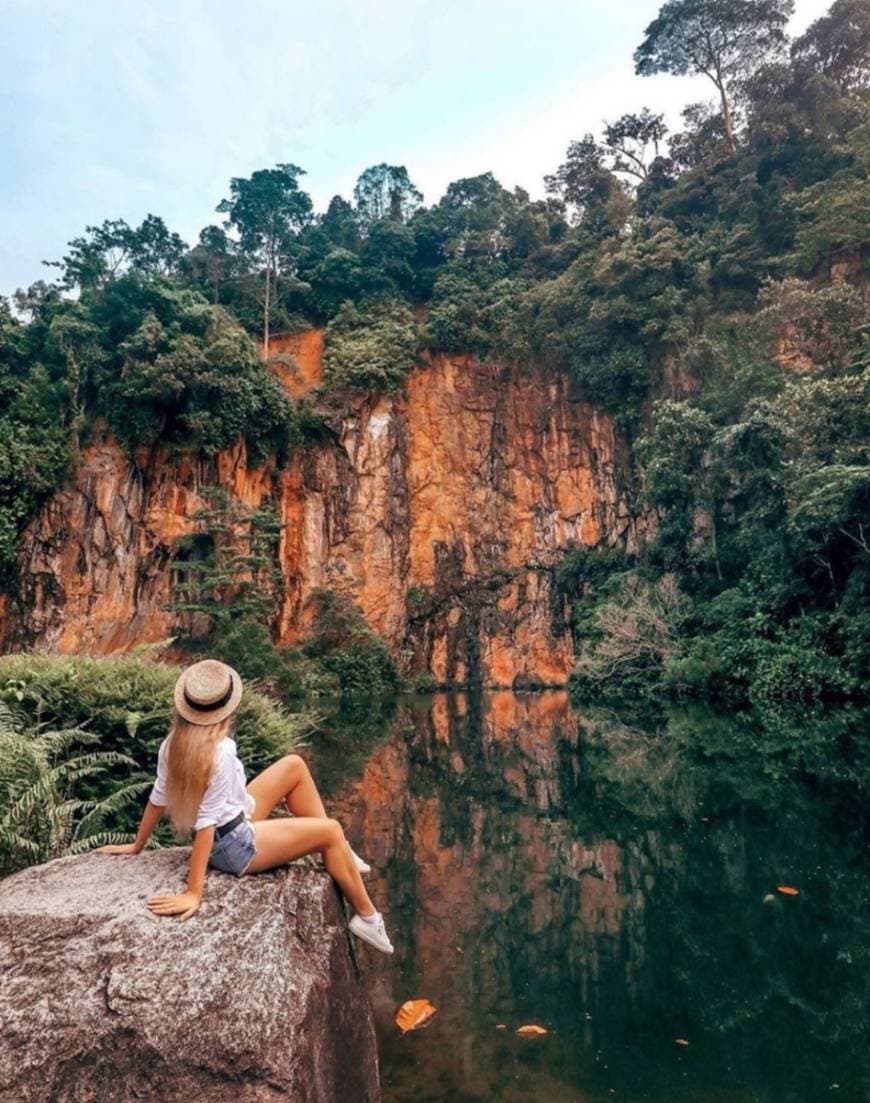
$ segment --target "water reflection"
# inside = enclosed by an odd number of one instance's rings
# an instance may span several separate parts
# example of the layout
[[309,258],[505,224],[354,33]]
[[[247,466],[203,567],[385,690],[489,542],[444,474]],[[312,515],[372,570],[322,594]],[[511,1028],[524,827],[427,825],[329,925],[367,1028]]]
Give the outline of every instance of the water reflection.
[[[386,1102],[491,1100],[596,1103],[604,1099],[730,1103],[863,1099],[859,1064],[867,975],[866,883],[859,790],[854,777],[814,775],[804,757],[813,746],[821,763],[832,760],[830,741],[853,737],[862,717],[802,719],[800,762],[782,751],[784,727],[770,731],[755,718],[722,719],[695,709],[658,717],[588,711],[576,715],[565,693],[444,695],[399,703],[387,728],[350,726],[321,741],[316,770],[338,816],[375,869],[370,881],[387,914],[397,950],[393,960],[365,955],[382,1043],[382,1077]],[[401,1039],[391,1021],[399,1003],[425,996],[442,1010],[427,1030]],[[516,1027],[533,1021],[550,1030],[544,1038],[517,1038]],[[788,898],[775,891],[783,882],[801,887],[800,897]]]

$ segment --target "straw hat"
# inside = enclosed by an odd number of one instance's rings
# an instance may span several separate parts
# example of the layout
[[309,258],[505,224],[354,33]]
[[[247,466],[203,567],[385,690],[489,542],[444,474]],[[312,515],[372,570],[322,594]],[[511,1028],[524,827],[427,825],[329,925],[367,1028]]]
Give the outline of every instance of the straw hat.
[[198,662],[185,669],[179,677],[174,690],[174,701],[177,712],[185,720],[196,725],[210,725],[218,723],[231,715],[237,708],[242,696],[243,688],[240,676],[233,668],[219,661],[210,659]]

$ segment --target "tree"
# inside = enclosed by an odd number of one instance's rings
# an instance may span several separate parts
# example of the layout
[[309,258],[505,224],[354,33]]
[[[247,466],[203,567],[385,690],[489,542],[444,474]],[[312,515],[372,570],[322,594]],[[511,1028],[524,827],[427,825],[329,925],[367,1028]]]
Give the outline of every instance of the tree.
[[629,211],[628,197],[623,185],[605,163],[605,151],[589,133],[580,140],[571,142],[568,148],[565,162],[552,174],[545,177],[545,187],[548,194],[558,197],[572,213],[572,221],[577,225],[581,225],[596,234],[606,235],[618,232],[627,219]]
[[417,333],[413,315],[404,305],[393,303],[362,313],[349,302],[343,305],[327,327],[325,336],[324,367],[325,380],[331,387],[350,393],[358,392],[395,393],[400,389],[405,378],[417,362]]
[[614,172],[626,173],[642,181],[647,179],[650,161],[659,158],[660,145],[668,131],[662,114],[653,114],[645,106],[640,113],[627,113],[614,122],[605,125],[604,142],[614,159],[612,166]]
[[405,223],[421,207],[423,196],[410,179],[405,166],[392,166],[382,163],[365,170],[358,179],[354,189],[354,199],[357,217],[362,227],[366,228],[376,221],[387,219],[399,223]]
[[716,525],[715,474],[711,466],[709,454],[714,428],[709,416],[689,403],[664,400],[654,406],[650,430],[640,443],[639,451],[645,463],[644,481],[647,500],[659,512],[660,518],[656,542],[659,553],[670,565],[684,564],[696,555],[699,538],[705,533],[709,540],[710,552],[717,574],[721,579],[721,570],[718,557]]
[[320,218],[319,227],[331,245],[341,249],[352,251],[358,251],[360,247],[360,239],[359,228],[353,208],[348,201],[337,195],[332,198],[326,211]]
[[234,258],[233,243],[223,229],[210,224],[201,231],[198,244],[186,256],[186,265],[195,281],[206,282],[211,290],[212,301],[216,306],[220,301],[221,287],[231,268]]
[[174,275],[178,270],[187,247],[179,235],[170,232],[161,218],[150,213],[136,229],[122,219],[105,220],[100,226],[88,226],[84,235],[73,239],[69,244],[70,252],[59,261],[45,262],[46,266],[60,269],[62,273],[62,288],[67,289],[78,288],[84,292],[100,288],[130,271],[136,271],[148,278]]
[[263,341],[265,356],[269,355],[270,321],[280,277],[293,270],[292,247],[295,236],[311,219],[312,205],[309,195],[298,187],[298,179],[305,171],[293,164],[279,164],[273,169],[258,170],[248,178],[233,178],[230,185],[231,195],[217,206],[217,211],[228,215],[225,226],[238,232],[240,247],[258,276],[262,274]]
[[867,87],[870,82],[870,7],[865,0],[837,0],[824,16],[812,23],[805,33],[792,44],[791,52],[794,63],[810,72],[819,72],[835,81],[844,92]]
[[767,58],[781,51],[786,42],[785,27],[794,7],[793,0],[667,0],[654,21],[646,28],[645,38],[634,54],[636,72],[640,75],[702,73],[711,80],[719,93],[726,140],[732,152],[737,148],[732,105],[729,98],[731,85],[744,79]]
[[69,421],[72,449],[77,452],[80,434],[85,423],[87,399],[92,392],[96,374],[105,361],[105,352],[101,345],[99,331],[79,308],[80,304],[64,304],[66,308],[58,310],[49,324],[47,346],[65,364],[66,398],[69,409]]

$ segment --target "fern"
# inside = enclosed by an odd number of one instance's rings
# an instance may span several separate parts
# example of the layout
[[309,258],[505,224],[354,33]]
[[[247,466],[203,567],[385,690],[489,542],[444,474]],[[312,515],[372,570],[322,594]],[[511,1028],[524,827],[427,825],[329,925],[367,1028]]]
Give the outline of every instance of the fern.
[[55,730],[30,729],[21,715],[0,701],[0,874],[65,855],[79,853],[108,842],[128,841],[130,837],[107,829],[107,822],[148,787],[148,782],[122,784],[100,800],[76,792],[81,783],[103,777],[110,768],[123,766],[135,769],[135,762],[125,754],[90,750],[98,737],[80,727]]

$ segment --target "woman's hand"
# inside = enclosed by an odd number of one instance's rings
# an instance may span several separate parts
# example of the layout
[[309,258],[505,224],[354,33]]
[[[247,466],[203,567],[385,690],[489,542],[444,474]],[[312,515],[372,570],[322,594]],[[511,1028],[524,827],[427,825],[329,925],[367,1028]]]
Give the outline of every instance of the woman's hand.
[[179,915],[183,921],[189,918],[200,908],[201,896],[195,893],[188,891],[179,895],[167,894],[156,895],[150,898],[147,903],[149,910],[154,914],[160,916],[170,916]]
[[140,848],[134,843],[128,844],[122,844],[106,845],[98,848],[94,851],[95,853],[111,855],[122,855],[126,856],[140,854]]

